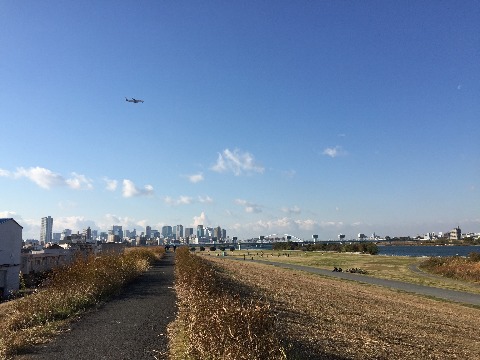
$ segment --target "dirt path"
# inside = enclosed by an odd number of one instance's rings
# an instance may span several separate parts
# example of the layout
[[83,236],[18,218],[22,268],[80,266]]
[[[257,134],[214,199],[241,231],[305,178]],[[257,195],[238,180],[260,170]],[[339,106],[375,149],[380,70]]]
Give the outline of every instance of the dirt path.
[[370,277],[368,276],[354,273],[338,272],[334,272],[322,269],[312,267],[276,262],[257,260],[246,260],[280,267],[309,272],[331,277],[339,278],[361,282],[395,289],[418,294],[432,297],[440,299],[472,305],[480,306],[480,295],[472,293],[431,287],[398,281]]
[[79,321],[73,324],[70,331],[61,335],[51,343],[35,348],[33,353],[15,357],[22,360],[33,359],[63,360],[68,359],[76,360],[115,359],[167,359],[168,342],[166,328],[169,323],[174,320],[176,312],[176,296],[173,288],[174,274],[174,253],[167,253],[165,258],[157,262],[154,267],[129,286],[117,297],[108,302],[98,310],[87,314]]

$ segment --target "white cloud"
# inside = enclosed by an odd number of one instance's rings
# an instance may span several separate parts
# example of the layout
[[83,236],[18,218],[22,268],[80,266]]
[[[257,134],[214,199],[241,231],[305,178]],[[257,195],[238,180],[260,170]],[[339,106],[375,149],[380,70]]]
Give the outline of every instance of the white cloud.
[[78,174],[74,172],[72,174],[72,178],[66,180],[66,183],[70,188],[75,189],[93,189],[92,180],[87,178],[85,175]]
[[213,199],[207,195],[208,196],[198,196],[198,201],[201,203],[213,203]]
[[143,189],[141,189],[137,188],[135,184],[130,180],[124,178],[123,183],[123,187],[122,191],[123,197],[130,198],[128,197],[147,196],[152,195],[154,191],[152,186],[150,185],[145,185]]
[[192,203],[193,202],[193,198],[188,196],[182,195],[177,199],[174,199],[169,196],[167,196],[164,198],[164,202],[169,205],[175,206],[180,205],[187,205]]
[[295,220],[295,224],[297,225],[298,229],[303,230],[314,230],[317,226],[318,228],[318,224],[315,220],[307,219],[305,220]]
[[188,178],[191,183],[196,183],[200,182],[204,180],[204,177],[202,173],[198,173],[198,174],[189,175]]
[[[84,175],[73,172],[72,171],[71,178],[65,179],[62,175],[55,173],[48,169],[39,166],[26,169],[22,167],[18,168],[13,175],[14,178],[21,178],[25,177],[36,184],[40,187],[46,189],[50,189],[54,187],[66,186],[72,189],[78,190],[83,189],[93,189],[93,181]],[[11,176],[10,172],[3,170],[2,172],[3,176]]]
[[14,175],[17,178],[25,177],[27,178],[42,188],[47,189],[56,186],[61,186],[66,185],[66,180],[60,175],[55,173],[48,169],[40,167],[32,167],[28,169],[21,167],[17,169]]
[[236,148],[233,152],[228,149],[225,149],[223,152],[218,154],[217,162],[211,169],[217,172],[226,172],[230,171],[234,173],[234,175],[238,176],[244,173],[253,173],[251,172],[264,173],[264,168],[256,163],[254,157],[250,153],[246,152],[242,152]]
[[106,214],[102,223],[99,223],[98,225],[100,229],[111,229],[113,224],[114,225],[121,225],[123,230],[129,229],[127,230],[132,230],[136,228],[138,226],[142,226],[143,222],[143,220],[138,220],[138,221],[132,218],[127,217],[123,217],[112,214]]
[[210,221],[209,220],[204,212],[203,212],[199,215],[201,216],[194,216],[193,221],[193,227],[197,227],[195,226],[200,225],[208,226],[210,225]]
[[301,213],[301,209],[296,205],[291,208],[285,207],[284,207],[281,209],[283,213],[284,212],[290,214],[299,214]]
[[245,200],[241,199],[236,199],[235,202],[237,204],[244,207],[245,212],[250,213],[261,213],[262,211],[262,206],[261,206],[257,204],[251,203]]
[[10,172],[6,170],[0,168],[0,177],[10,177],[12,176]]
[[118,182],[117,180],[113,180],[106,177],[104,177],[103,180],[105,181],[106,185],[106,189],[109,191],[115,191],[117,188]]
[[329,156],[333,158],[340,156],[347,154],[346,153],[342,148],[341,146],[336,146],[332,148],[326,148],[321,154]]
[[79,231],[81,232],[89,227],[95,230],[97,226],[94,221],[86,219],[84,216],[70,216],[66,217],[62,217],[54,218],[53,221],[54,232],[60,232],[66,229],[70,229],[74,231],[74,232]]
[[15,218],[16,214],[17,216],[16,212],[12,211],[1,211],[0,214],[0,218]]

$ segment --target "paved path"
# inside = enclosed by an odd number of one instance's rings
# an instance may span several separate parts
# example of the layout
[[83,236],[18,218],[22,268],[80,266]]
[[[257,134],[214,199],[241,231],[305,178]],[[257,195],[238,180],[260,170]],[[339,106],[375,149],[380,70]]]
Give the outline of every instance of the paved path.
[[125,288],[123,292],[97,310],[87,314],[79,321],[73,324],[70,331],[61,335],[51,343],[35,348],[32,354],[17,356],[16,359],[53,360],[80,360],[113,359],[118,360],[125,359],[168,359],[167,353],[168,345],[166,327],[174,319],[176,312],[176,296],[173,288],[174,272],[174,253],[167,253],[166,257],[159,261],[136,281]]
[[393,280],[381,279],[355,273],[339,272],[333,272],[328,270],[311,267],[279,262],[256,260],[246,260],[265,264],[275,266],[318,274],[325,276],[345,279],[370,284],[381,286],[432,297],[440,299],[472,305],[480,306],[480,295],[472,293],[431,287]]

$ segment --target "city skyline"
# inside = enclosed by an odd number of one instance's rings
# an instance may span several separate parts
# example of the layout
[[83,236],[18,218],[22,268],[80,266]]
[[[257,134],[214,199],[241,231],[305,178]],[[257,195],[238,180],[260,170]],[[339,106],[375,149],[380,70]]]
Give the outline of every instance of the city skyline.
[[[53,216],[55,229],[106,229],[114,223],[130,229],[148,226],[158,229],[167,224],[221,226],[232,236],[243,238],[286,233],[306,239],[317,233],[320,239],[336,238],[339,233],[354,237],[358,233],[400,236],[449,231],[459,225],[464,232],[480,232],[480,101],[480,8],[477,1],[422,3],[332,1],[295,3],[284,1],[138,3],[108,0],[97,3],[42,4],[32,1],[4,4],[0,16],[0,78],[2,133],[0,171],[0,217],[15,219],[23,228],[23,238],[37,238],[45,213]],[[143,103],[131,103],[124,99],[143,99]]]
[[[226,235],[227,230],[219,225],[217,226],[205,226],[199,223],[196,228],[190,227],[186,227],[181,224],[173,225],[163,225],[157,229],[153,228],[149,225],[145,225],[145,231],[138,231],[135,227],[133,230],[129,229],[124,229],[122,225],[112,225],[107,229],[91,229],[90,227],[79,230],[74,230],[66,228],[61,230],[53,231],[53,227],[54,219],[50,216],[41,218],[40,242],[45,243],[49,241],[42,241],[42,236],[52,239],[56,243],[55,235],[63,235],[68,236],[75,233],[80,234],[80,232],[94,234],[98,237],[109,234],[117,235],[124,238],[134,238],[138,236],[143,236],[147,238],[167,238],[176,239],[212,237],[222,238],[224,240],[235,238],[242,240],[256,239],[277,237],[279,238],[291,236],[293,242],[297,240],[306,241],[342,240],[363,239],[382,239],[392,236],[385,234],[382,237],[374,232],[371,234],[360,233],[347,236],[345,234],[339,233],[336,238],[323,238],[317,234],[313,234],[308,238],[300,238],[294,234],[280,233],[276,233],[268,234],[264,233],[251,236],[247,238],[242,238],[235,235]],[[416,235],[406,234],[394,236],[399,238],[408,237],[420,237],[433,239],[436,236],[444,236],[454,232],[456,239],[460,239],[463,233],[467,236],[472,235],[478,236],[480,232],[472,232],[474,231],[463,232],[458,226],[447,231],[417,233]],[[35,238],[24,238],[24,240],[39,240]],[[48,223],[48,230],[45,230],[45,223]],[[209,230],[208,234],[204,230]],[[221,236],[218,235],[221,231]]]

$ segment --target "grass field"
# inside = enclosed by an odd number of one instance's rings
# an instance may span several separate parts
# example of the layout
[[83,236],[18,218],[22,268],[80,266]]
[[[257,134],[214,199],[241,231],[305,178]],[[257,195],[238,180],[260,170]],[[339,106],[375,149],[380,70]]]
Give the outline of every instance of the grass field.
[[[271,303],[278,315],[278,327],[290,359],[480,359],[480,329],[478,325],[480,310],[456,304],[443,302],[373,286],[341,281],[296,271],[288,270],[248,261],[232,261],[220,256],[204,256],[232,278],[263,293],[266,300]],[[414,259],[390,259],[395,263],[385,264],[385,259],[344,254],[313,255],[291,256],[283,260],[327,268],[334,266],[366,268],[370,271],[391,278],[396,276],[384,274],[400,271],[407,273],[405,269]],[[278,256],[274,256],[272,260],[278,260]]]
[[[246,251],[227,251],[225,256],[240,258],[253,259],[257,260],[282,262],[331,270],[335,267],[340,267],[344,270],[351,268],[358,268],[367,271],[367,276],[403,281],[417,284],[476,293],[480,293],[480,284],[463,281],[453,280],[449,278],[411,270],[426,259],[425,258],[401,256],[389,256],[349,253],[325,252],[280,251],[265,250],[261,251],[254,250]],[[220,251],[212,252],[207,251],[198,253],[207,256],[214,256],[222,254]]]

